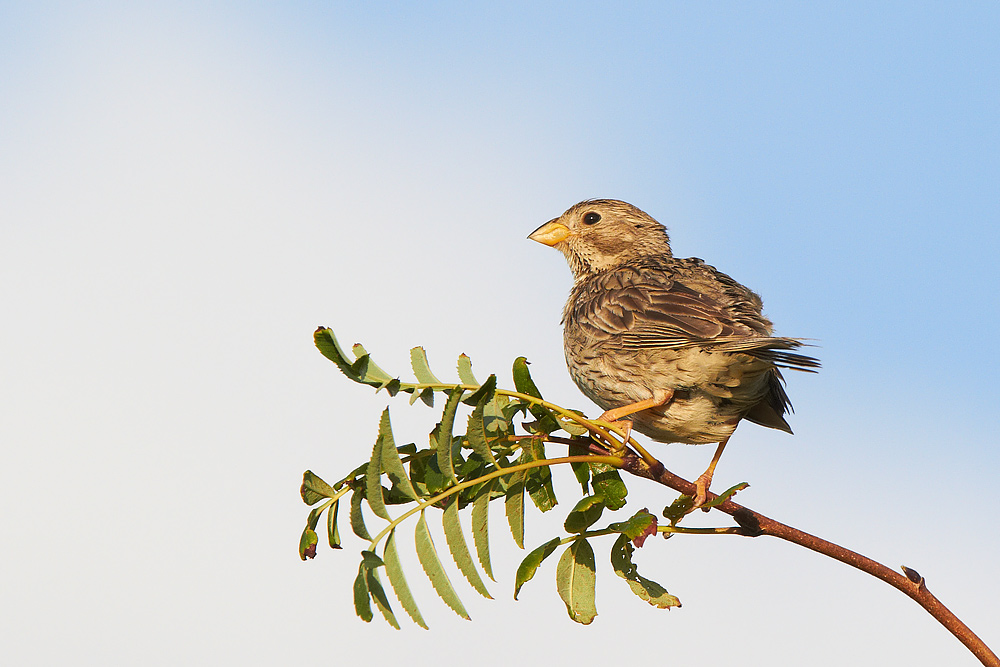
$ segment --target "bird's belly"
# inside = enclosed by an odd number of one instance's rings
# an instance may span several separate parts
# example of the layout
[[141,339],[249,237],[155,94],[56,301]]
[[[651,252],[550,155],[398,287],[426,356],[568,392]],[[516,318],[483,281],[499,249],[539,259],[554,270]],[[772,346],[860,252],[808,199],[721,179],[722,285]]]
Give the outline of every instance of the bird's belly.
[[748,355],[708,351],[700,348],[637,350],[626,350],[594,345],[566,349],[567,364],[574,380],[583,393],[605,410],[620,407],[651,398],[664,390],[673,391],[673,397],[665,406],[641,411],[631,416],[635,430],[658,441],[697,444],[719,442],[730,436],[743,416],[766,395],[770,364]]

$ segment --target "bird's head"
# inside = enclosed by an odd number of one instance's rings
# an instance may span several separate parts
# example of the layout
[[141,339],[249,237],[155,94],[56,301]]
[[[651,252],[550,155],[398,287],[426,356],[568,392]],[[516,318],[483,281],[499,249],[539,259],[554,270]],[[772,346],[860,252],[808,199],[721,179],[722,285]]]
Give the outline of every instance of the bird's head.
[[528,238],[552,247],[563,253],[576,279],[613,268],[636,258],[653,255],[671,257],[671,251],[666,228],[640,209],[620,200],[596,199],[578,203],[557,218],[546,223],[530,234]]

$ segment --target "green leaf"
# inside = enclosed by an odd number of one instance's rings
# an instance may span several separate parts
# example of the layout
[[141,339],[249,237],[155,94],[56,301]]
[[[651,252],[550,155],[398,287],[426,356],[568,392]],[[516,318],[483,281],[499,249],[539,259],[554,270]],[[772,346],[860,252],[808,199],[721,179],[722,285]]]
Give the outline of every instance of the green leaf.
[[521,588],[525,583],[533,578],[538,568],[544,559],[553,553],[560,543],[560,538],[556,537],[533,550],[525,557],[517,568],[515,582],[514,597],[515,601]]
[[512,474],[509,479],[505,502],[505,511],[509,526],[515,543],[519,548],[523,549],[524,531],[524,502],[525,474],[523,470]]
[[396,596],[404,610],[416,624],[425,629],[429,628],[423,619],[407,583],[401,567],[394,539],[395,528],[388,536],[383,554],[387,576]]
[[369,622],[373,619],[373,615],[370,604],[370,596],[367,582],[366,569],[363,564],[359,567],[359,571],[354,583],[354,601],[356,613],[364,622]]
[[[541,394],[530,376],[528,369],[528,363],[525,357],[518,357],[513,364],[513,379],[518,392],[532,396],[538,399],[542,399]],[[546,408],[532,402],[528,407],[533,416],[538,420],[539,428],[546,433],[550,433],[561,428],[555,416]]]
[[339,534],[338,521],[337,523],[339,508],[339,498],[328,512],[328,535],[330,547],[334,549],[341,549],[341,539]]
[[[422,456],[411,459],[409,464],[414,487],[420,489],[426,489],[426,492],[421,492],[422,496],[435,495],[450,486],[450,480],[442,473],[436,456]],[[437,426],[430,436],[430,443],[431,449],[426,451],[433,452],[437,446]]]
[[581,498],[567,516],[564,525],[567,532],[574,533],[582,533],[599,520],[605,508],[602,495],[594,495]]
[[542,399],[541,394],[531,377],[528,368],[529,363],[525,357],[521,356],[514,361],[512,372],[515,385],[518,392]]
[[[356,376],[358,382],[376,387],[376,391],[388,385],[393,379],[371,360],[367,353],[363,353],[351,365],[351,370]],[[361,348],[363,350],[360,345],[355,345],[355,349]]]
[[380,433],[376,440],[366,472],[366,498],[373,513],[382,518],[392,521],[385,507],[381,483],[383,438]]
[[677,524],[681,519],[693,510],[694,506],[694,497],[687,495],[679,495],[669,506],[665,507],[663,514],[670,522],[672,526]]
[[621,534],[611,549],[611,562],[616,574],[626,580],[633,593],[653,606],[660,608],[680,607],[681,603],[678,598],[670,594],[660,584],[645,578],[638,574],[637,569],[631,558],[634,549],[627,535]]
[[500,467],[490,448],[486,438],[486,433],[484,419],[484,404],[477,404],[468,418],[467,431],[466,435],[471,449],[478,454],[484,461],[488,461],[498,468]]
[[374,385],[378,384],[379,389],[386,386],[393,378],[371,360],[369,354],[361,344],[357,343],[351,348],[356,358],[355,362],[352,364],[352,368],[357,369],[362,381],[367,384]]
[[642,509],[637,512],[631,517],[623,522],[612,523],[607,527],[611,530],[621,533],[626,536],[628,540],[634,540],[647,535],[651,526],[655,532],[657,520],[655,516],[649,513],[647,509]]
[[[525,486],[533,503],[540,511],[545,512],[554,508],[557,503],[553,484],[551,471],[548,466],[531,469],[526,473]],[[544,441],[540,438],[533,438],[528,440],[523,450],[524,455],[523,462],[545,460]]]
[[502,394],[495,393],[492,398],[488,400],[484,407],[484,424],[488,435],[499,436],[507,435],[513,433],[513,426],[511,422],[512,417],[506,415],[505,410],[510,402],[508,397]]
[[457,364],[458,375],[462,384],[469,385],[479,386],[480,383],[477,381],[472,371],[472,363],[470,358],[463,353],[459,356]]
[[350,379],[356,382],[380,388],[386,385],[392,379],[389,375],[370,360],[368,355],[360,345],[354,345],[354,351],[362,353],[352,362],[340,346],[331,329],[320,327],[314,334],[314,343],[321,353],[336,364],[341,371]]
[[377,569],[385,564],[373,551],[362,550],[362,560],[359,570],[359,577],[364,574],[363,582],[355,581],[355,605],[359,615],[366,620],[370,620],[371,616],[370,606],[367,600],[360,604],[359,596],[365,591],[375,603],[377,607],[387,622],[395,628],[399,630],[399,625],[392,611],[385,593],[377,574]]
[[[583,494],[588,495],[589,493],[589,485],[591,473],[589,465],[583,462],[572,462],[570,465],[573,472],[577,480],[581,485]],[[571,448],[570,453],[573,453]]]
[[473,539],[479,561],[485,573],[495,582],[490,560],[488,530],[489,526],[489,504],[492,499],[493,491],[498,481],[496,478],[483,484],[477,493],[473,501],[472,520]]
[[586,427],[573,420],[560,416],[558,418],[558,422],[561,429],[573,436],[580,436],[589,432]]
[[455,562],[459,569],[475,590],[488,599],[492,599],[474,564],[462,531],[458,508],[458,495],[456,494],[448,504],[443,514],[443,527],[447,544]]
[[360,379],[351,367],[351,363],[347,356],[341,348],[331,329],[321,327],[314,332],[314,342],[316,346],[323,355],[335,363],[342,372],[354,381],[359,382]]
[[384,566],[384,562],[378,555],[371,551],[364,550],[361,552],[362,556],[362,563],[367,569],[372,569]]
[[362,509],[362,501],[364,498],[364,494],[360,488],[356,488],[353,493],[351,498],[350,517],[350,522],[353,532],[360,538],[366,540],[371,540],[371,537],[365,526]]
[[415,531],[415,542],[418,559],[434,589],[446,604],[457,614],[467,620],[471,620],[453,587],[439,559],[426,523],[425,514],[422,509]]
[[366,569],[366,581],[371,598],[375,601],[376,606],[382,614],[386,621],[393,627],[398,630],[400,626],[391,608],[383,587],[380,581],[376,569]]
[[331,498],[335,496],[336,492],[332,487],[319,477],[307,469],[303,475],[303,481],[300,490],[301,497],[306,504],[311,506],[324,498]]
[[481,385],[478,389],[463,400],[465,404],[472,406],[492,401],[495,395],[496,383],[497,383],[496,376],[491,374],[485,383]]
[[590,464],[593,473],[592,484],[595,492],[603,496],[605,505],[612,511],[620,509],[626,505],[627,489],[617,470],[610,465],[599,463]]
[[578,538],[564,551],[558,563],[556,577],[558,592],[565,604],[570,617],[573,621],[586,625],[590,624],[597,615],[595,603],[596,577],[596,569],[593,549],[585,538]]
[[315,531],[306,526],[300,538],[299,549],[300,558],[304,561],[308,558],[315,558],[316,548],[318,541],[318,537]]
[[422,347],[415,347],[410,350],[411,363],[414,374],[418,382],[423,385],[430,384],[442,384],[430,371],[425,351]]
[[323,511],[330,506],[328,502],[323,505],[312,509],[307,517],[307,527],[312,530],[314,530],[318,524],[318,521]]
[[456,387],[447,392],[448,397],[443,412],[441,421],[435,431],[437,432],[436,455],[439,467],[442,472],[452,484],[457,484],[458,480],[455,474],[452,457],[453,447],[453,434],[454,424],[457,408],[463,392],[460,387]]
[[381,466],[389,478],[399,491],[411,500],[418,500],[418,495],[411,484],[400,458],[395,444],[390,421],[389,410],[387,407],[381,415],[378,438],[381,442]]
[[707,508],[719,506],[736,494],[737,492],[749,487],[749,483],[745,482],[741,482],[731,487],[715,498],[703,504],[700,508]]
[[412,395],[408,404],[413,405],[418,399],[422,401],[429,407],[433,407],[434,401],[434,389],[428,387],[420,391],[413,389],[412,391]]

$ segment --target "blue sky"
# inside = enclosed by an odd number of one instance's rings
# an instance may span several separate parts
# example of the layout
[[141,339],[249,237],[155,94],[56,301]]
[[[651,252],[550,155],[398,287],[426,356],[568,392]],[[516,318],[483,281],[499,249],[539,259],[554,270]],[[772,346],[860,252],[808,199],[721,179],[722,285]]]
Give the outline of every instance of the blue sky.
[[[814,338],[825,367],[819,375],[789,374],[795,437],[747,425],[739,429],[716,473],[718,486],[750,481],[742,501],[757,510],[886,562],[918,569],[936,594],[996,649],[1000,644],[993,568],[1000,548],[991,489],[1000,466],[995,382],[1000,366],[985,337],[1000,324],[997,220],[1000,216],[1000,8],[994,3],[664,3],[505,4],[181,3],[137,7],[130,3],[5,3],[0,6],[0,285],[6,325],[0,332],[3,530],[9,545],[0,582],[5,659],[13,664],[100,662],[285,664],[295,656],[358,658],[374,648],[422,665],[420,654],[468,656],[509,633],[483,664],[552,659],[613,659],[626,636],[650,636],[657,658],[755,664],[816,664],[976,664],[959,644],[901,594],[844,566],[781,543],[723,537],[660,541],[636,555],[643,572],[683,599],[683,609],[660,613],[635,600],[605,566],[598,574],[598,620],[588,629],[570,623],[552,585],[552,563],[511,602],[517,550],[494,525],[494,603],[461,589],[475,621],[459,621],[410,573],[432,631],[357,621],[349,598],[359,542],[303,565],[294,550],[305,514],[296,490],[306,467],[332,480],[367,458],[385,400],[349,383],[312,348],[311,331],[323,323],[348,343],[361,340],[388,371],[406,374],[409,347],[422,344],[442,376],[465,351],[483,377],[525,354],[546,397],[597,414],[571,383],[563,367],[559,314],[571,281],[562,257],[524,236],[580,199],[604,196],[629,200],[668,226],[676,254],[703,258],[761,293],[780,334]],[[398,438],[421,441],[436,414],[397,401],[391,407]],[[707,465],[711,448],[655,445],[667,466],[693,478]],[[537,545],[558,531],[559,517],[534,517],[526,542]],[[666,505],[661,488],[634,484],[634,509]]]

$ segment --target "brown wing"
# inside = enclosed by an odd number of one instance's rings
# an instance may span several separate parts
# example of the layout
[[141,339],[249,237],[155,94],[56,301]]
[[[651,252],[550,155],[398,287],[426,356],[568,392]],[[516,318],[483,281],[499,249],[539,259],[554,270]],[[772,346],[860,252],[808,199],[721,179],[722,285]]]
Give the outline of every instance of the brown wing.
[[663,260],[648,257],[640,263],[618,267],[615,271],[593,277],[577,286],[566,315],[568,322],[580,328],[580,333],[599,339],[616,338],[625,349],[702,347],[719,351],[739,352],[770,361],[776,365],[806,370],[817,367],[819,363],[813,358],[788,352],[803,345],[798,339],[770,337],[771,323],[761,313],[761,301],[755,294],[732,279],[697,260]]

